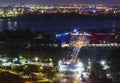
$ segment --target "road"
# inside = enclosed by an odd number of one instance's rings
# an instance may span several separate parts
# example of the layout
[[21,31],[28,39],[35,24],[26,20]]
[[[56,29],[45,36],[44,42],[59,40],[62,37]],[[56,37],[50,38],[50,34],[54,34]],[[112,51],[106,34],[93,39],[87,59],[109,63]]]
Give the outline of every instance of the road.
[[75,74],[67,73],[68,74],[62,73],[58,73],[58,74],[53,83],[91,83],[87,80],[89,79],[87,79],[83,81],[82,80],[80,75],[79,74]]
[[55,83],[81,83],[80,80],[79,76],[76,74],[67,74],[59,73],[56,78],[54,82]]

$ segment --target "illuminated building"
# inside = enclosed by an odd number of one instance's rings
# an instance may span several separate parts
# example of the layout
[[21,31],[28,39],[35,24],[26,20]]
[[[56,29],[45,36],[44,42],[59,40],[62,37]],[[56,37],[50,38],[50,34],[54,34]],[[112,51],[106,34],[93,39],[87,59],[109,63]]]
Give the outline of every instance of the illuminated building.
[[115,42],[115,34],[113,33],[93,33],[92,36],[91,40],[92,42],[90,43],[111,43]]

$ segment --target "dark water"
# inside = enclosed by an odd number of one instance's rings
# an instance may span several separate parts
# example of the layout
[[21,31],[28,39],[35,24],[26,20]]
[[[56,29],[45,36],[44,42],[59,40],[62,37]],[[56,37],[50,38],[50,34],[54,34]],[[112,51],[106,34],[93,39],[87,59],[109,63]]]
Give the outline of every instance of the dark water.
[[58,21],[53,20],[55,21],[49,20],[40,21],[36,20],[38,21],[33,20],[35,21],[29,20],[24,20],[20,21],[16,20],[13,21],[9,19],[0,19],[0,29],[6,29],[10,30],[15,29],[19,29],[17,28],[24,29],[29,28],[35,31],[39,31],[37,30],[42,31],[40,30],[45,31],[50,31],[61,30],[65,30],[77,28],[81,30],[97,29],[103,28],[103,27],[108,29],[110,30],[120,28],[120,20],[97,20],[93,19],[89,20],[70,20],[60,21],[56,20]]

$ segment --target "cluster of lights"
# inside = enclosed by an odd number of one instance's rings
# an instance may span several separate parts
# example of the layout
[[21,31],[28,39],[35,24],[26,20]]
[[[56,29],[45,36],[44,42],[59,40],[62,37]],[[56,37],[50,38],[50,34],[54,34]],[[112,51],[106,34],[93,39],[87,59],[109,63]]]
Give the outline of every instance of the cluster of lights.
[[70,72],[77,73],[81,74],[82,72],[83,71],[84,71],[83,63],[81,62],[74,62],[76,63],[72,62],[67,62],[59,61],[58,63],[59,67],[59,71],[62,72]]

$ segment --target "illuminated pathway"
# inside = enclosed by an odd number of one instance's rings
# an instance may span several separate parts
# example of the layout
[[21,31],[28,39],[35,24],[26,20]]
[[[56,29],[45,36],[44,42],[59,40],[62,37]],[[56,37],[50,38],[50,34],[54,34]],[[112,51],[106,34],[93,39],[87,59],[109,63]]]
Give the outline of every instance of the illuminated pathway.
[[77,47],[77,46],[73,49],[73,53],[71,54],[72,58],[72,59],[76,59],[81,48],[82,47]]
[[[59,66],[59,71],[60,73],[59,72],[58,77],[55,79],[59,82],[57,83],[82,83],[81,80],[81,75],[84,70],[84,67],[81,61],[79,61],[78,56],[80,51],[82,47],[88,45],[89,43],[89,38],[88,40],[87,35],[81,34],[83,35],[73,35],[70,40],[70,47],[74,48],[73,49],[72,53],[71,54],[71,59],[67,60],[69,59],[65,60],[67,59],[63,60],[60,60],[58,64]],[[59,74],[62,74],[64,75],[59,78],[60,75]],[[86,81],[85,83],[87,83]]]
[[71,59],[67,60],[59,61],[59,68],[60,72],[71,72],[81,74],[83,70],[83,64],[79,61],[78,56],[79,52],[83,45],[84,47],[86,44],[86,37],[84,36],[73,36],[72,38],[71,36],[71,40],[70,43],[72,48],[73,46],[73,51],[71,55]]
[[[71,55],[71,59],[64,61],[59,61],[59,68],[60,72],[56,80],[57,81],[59,82],[57,83],[83,83],[82,81],[81,80],[81,73],[83,72],[84,68],[82,63],[77,59],[78,57],[79,52],[83,45],[84,47],[86,44],[85,40],[86,42],[86,40],[84,36],[82,37],[78,37],[76,41],[76,37],[74,41],[74,38],[72,38],[71,44],[73,48],[73,53]],[[87,82],[83,82],[85,83],[89,83]],[[62,73],[62,77],[61,75]]]
[[[82,47],[83,46],[87,45],[86,41],[88,41],[85,36],[80,36],[82,37],[78,37],[76,41],[75,39],[75,43],[73,45],[73,53],[71,54],[72,58],[73,59],[77,59],[78,54],[80,50]],[[72,38],[71,38],[72,40],[74,39]]]

